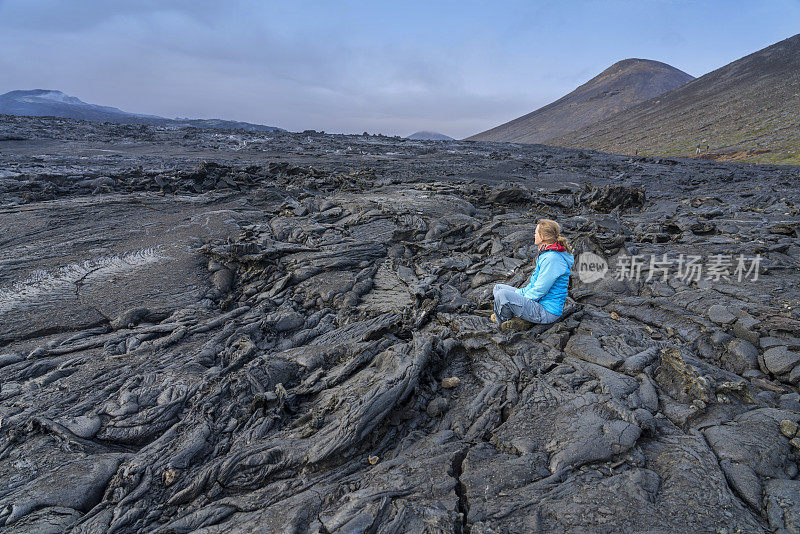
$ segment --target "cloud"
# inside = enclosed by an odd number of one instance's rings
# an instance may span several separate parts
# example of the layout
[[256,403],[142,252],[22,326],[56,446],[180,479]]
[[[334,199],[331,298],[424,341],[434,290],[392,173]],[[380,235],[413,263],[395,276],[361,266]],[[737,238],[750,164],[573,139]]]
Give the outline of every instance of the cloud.
[[[645,57],[665,61],[685,70],[682,61],[690,62],[697,74],[719,67],[720,58],[736,53],[720,35],[727,26],[707,27],[706,12],[689,4],[633,4],[628,2],[549,4],[525,2],[484,3],[441,0],[433,3],[408,0],[401,4],[347,0],[324,2],[299,0],[290,2],[179,0],[121,0],[109,1],[0,0],[0,91],[37,87],[59,89],[89,102],[115,106],[130,111],[167,116],[216,117],[271,124],[293,130],[312,128],[335,132],[378,131],[389,134],[405,134],[422,129],[436,130],[455,137],[467,136],[529,112],[569,92],[616,61],[626,57]],[[761,8],[758,19],[765,27],[774,22]]]
[[[0,60],[8,90],[36,86],[63,90],[90,102],[117,106],[126,110],[170,116],[219,117],[271,124],[297,130],[308,128],[355,132],[366,130],[395,134],[426,127],[445,129],[454,136],[465,136],[479,129],[481,123],[514,113],[513,108],[520,109],[521,95],[483,94],[466,89],[464,65],[441,51],[413,41],[402,43],[372,42],[367,34],[344,35],[340,29],[311,24],[288,33],[265,11],[247,21],[241,11],[217,12],[213,6],[187,2],[170,4],[169,9],[156,2],[133,3],[75,2],[73,11],[60,2],[39,1],[34,3],[4,2],[0,5],[0,44],[7,53]],[[32,16],[37,11],[47,16]]]

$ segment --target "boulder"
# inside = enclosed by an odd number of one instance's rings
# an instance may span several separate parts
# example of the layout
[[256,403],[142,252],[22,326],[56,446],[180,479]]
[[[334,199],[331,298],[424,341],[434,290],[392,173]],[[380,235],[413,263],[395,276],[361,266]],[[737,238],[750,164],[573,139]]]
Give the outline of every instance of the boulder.
[[750,370],[758,369],[758,359],[759,351],[753,344],[748,341],[741,339],[735,339],[728,345],[728,350],[723,357],[723,363],[726,369],[741,375]]
[[770,527],[775,532],[784,532],[795,533],[800,532],[800,480],[773,479],[766,481],[764,489],[764,500],[766,504],[766,513]]
[[735,336],[748,341],[754,345],[758,346],[760,335],[752,329],[760,322],[752,317],[741,317],[733,324],[733,332]]
[[564,352],[576,358],[609,368],[615,369],[621,365],[624,361],[622,357],[611,354],[602,348],[600,341],[595,337],[588,335],[573,335],[567,342]]
[[726,325],[732,323],[736,320],[736,316],[729,310],[729,307],[717,304],[710,306],[708,313],[708,317],[713,322],[720,325]]
[[778,346],[767,350],[763,354],[763,359],[766,367],[769,372],[775,375],[781,375],[790,372],[800,361],[800,354],[790,351],[786,346]]

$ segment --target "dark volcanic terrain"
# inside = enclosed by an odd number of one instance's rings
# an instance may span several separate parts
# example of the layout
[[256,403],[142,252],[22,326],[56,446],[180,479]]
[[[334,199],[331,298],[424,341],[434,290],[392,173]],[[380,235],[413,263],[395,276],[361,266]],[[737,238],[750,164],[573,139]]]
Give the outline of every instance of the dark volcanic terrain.
[[[4,116],[0,120],[0,519],[4,532],[243,532],[470,532],[759,532],[800,530],[800,394],[800,241],[798,168],[614,155],[556,147],[455,141],[444,143],[381,137],[182,129]],[[611,265],[605,278],[585,284],[575,275],[562,321],[523,332],[501,333],[488,321],[493,283],[524,284],[535,266],[534,226],[540,216],[557,219],[578,253],[595,252]],[[696,255],[706,268],[697,279],[677,276],[678,258]],[[761,261],[741,282],[734,272],[738,255]],[[615,276],[631,256],[642,260],[641,277]],[[727,278],[710,276],[716,259],[733,259]]]

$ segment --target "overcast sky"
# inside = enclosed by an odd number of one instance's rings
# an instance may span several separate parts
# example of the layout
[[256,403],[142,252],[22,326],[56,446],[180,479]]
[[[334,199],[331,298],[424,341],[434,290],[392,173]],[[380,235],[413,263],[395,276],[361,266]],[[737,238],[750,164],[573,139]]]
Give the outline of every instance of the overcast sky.
[[621,59],[633,57],[660,60],[697,77],[750,53],[800,32],[800,0],[725,1],[466,1],[246,1],[0,0],[0,93],[16,89],[57,89],[90,103],[115,106],[127,111],[171,117],[224,118],[278,126],[293,131],[309,129],[351,133],[370,132],[404,136],[418,130],[435,130],[460,139],[529,112],[562,96]]

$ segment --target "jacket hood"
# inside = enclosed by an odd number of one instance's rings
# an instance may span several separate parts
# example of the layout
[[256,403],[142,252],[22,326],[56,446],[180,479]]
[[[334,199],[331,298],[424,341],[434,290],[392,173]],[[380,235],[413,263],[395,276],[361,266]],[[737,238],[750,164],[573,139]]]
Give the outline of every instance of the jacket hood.
[[571,270],[575,260],[573,255],[565,250],[557,250],[548,248],[539,253],[541,254],[548,251],[553,251],[564,260],[567,265],[568,269]]

